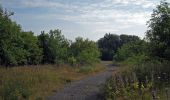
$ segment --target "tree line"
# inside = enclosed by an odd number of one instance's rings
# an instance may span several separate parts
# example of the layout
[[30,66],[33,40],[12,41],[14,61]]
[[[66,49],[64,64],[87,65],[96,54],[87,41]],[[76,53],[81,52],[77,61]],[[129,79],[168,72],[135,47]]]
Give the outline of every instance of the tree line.
[[137,36],[131,35],[124,35],[126,34],[118,35],[114,34],[106,33],[104,37],[100,39],[96,42],[78,37],[73,41],[66,39],[62,33],[59,29],[54,30],[50,30],[49,32],[42,31],[38,36],[34,35],[34,32],[30,31],[26,32],[22,30],[21,26],[15,22],[11,20],[10,15],[11,17],[14,13],[9,12],[1,7],[0,10],[0,64],[6,66],[27,65],[48,64],[62,64],[67,63],[73,65],[79,65],[90,64],[95,63],[101,60],[113,60],[113,59],[116,54],[118,50],[122,45],[132,41],[137,41],[141,39]]
[[47,64],[45,63],[52,64],[59,64],[68,63],[72,65],[91,64],[99,61],[99,57],[100,53],[96,44],[96,43],[87,39],[84,39],[80,37],[76,38],[74,42],[71,41],[67,39],[62,35],[61,30],[57,29],[58,30],[51,30],[48,32],[42,31],[40,35],[36,36],[35,36],[33,32],[30,31],[28,32],[23,31],[20,25],[10,19],[10,16],[14,14],[5,10],[4,11],[2,7],[0,9],[0,63],[1,65],[10,66],[22,65],[26,65]]
[[119,48],[121,48],[122,45],[133,41],[137,41],[141,40],[138,36],[132,35],[124,35],[126,34],[118,35],[114,34],[106,33],[104,37],[99,39],[98,42],[98,46],[101,53],[101,57],[100,55],[101,60],[105,60],[112,61],[117,52]]
[[157,59],[160,61],[166,60],[170,60],[170,10],[169,3],[165,1],[167,0],[162,0],[160,4],[153,10],[153,14],[151,14],[151,19],[147,22],[148,28],[143,39],[140,39],[138,36],[128,35],[104,34],[106,35],[102,38],[98,40],[98,43],[99,49],[101,52],[101,59],[104,60],[110,60],[123,61],[129,58],[136,56],[145,56],[146,58]]

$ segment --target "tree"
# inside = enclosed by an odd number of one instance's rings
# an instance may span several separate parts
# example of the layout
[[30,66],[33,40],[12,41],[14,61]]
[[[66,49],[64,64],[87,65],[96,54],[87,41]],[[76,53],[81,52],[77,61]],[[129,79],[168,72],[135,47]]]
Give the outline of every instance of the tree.
[[20,37],[21,27],[14,22],[12,22],[10,18],[9,18],[11,14],[11,13],[8,12],[3,10],[4,9],[0,8],[0,63],[6,65],[6,66],[11,65],[25,64],[26,62],[25,50],[21,48],[23,46],[19,45],[22,43],[22,38]]
[[54,63],[58,64],[63,63],[66,61],[67,61],[68,56],[68,52],[66,51],[68,51],[69,43],[67,39],[65,39],[65,38],[61,33],[61,31],[57,29],[58,30],[50,30],[49,33],[42,32],[38,37],[40,45],[40,48],[44,49],[43,50],[43,63]]
[[22,32],[21,29],[20,25],[19,25],[15,22],[13,22],[10,18],[11,15],[13,15],[13,13],[10,13],[6,11],[2,11],[4,10],[1,8],[0,9],[0,61],[1,65],[7,65],[5,66],[13,65],[17,65],[34,64],[38,64],[41,60],[41,51],[38,46],[38,42],[36,37],[34,36],[32,32]]
[[30,64],[28,65],[33,64],[37,64],[41,63],[42,59],[42,49],[40,49],[38,44],[38,40],[36,36],[35,37],[33,32],[22,32],[21,37],[23,40],[23,44],[22,42],[23,47],[26,52],[27,56],[26,54],[27,62],[27,64]]
[[146,53],[146,49],[147,43],[143,40],[140,40],[136,41],[132,41],[127,43],[122,46],[120,46],[122,47],[118,49],[118,51],[114,57],[114,60],[118,61],[122,61],[126,60],[131,57],[143,55],[147,54]]
[[117,53],[117,51],[122,45],[132,41],[136,41],[140,40],[138,36],[128,35],[123,34],[119,36],[120,35],[112,34],[104,34],[106,35],[102,38],[98,40],[98,46],[102,55],[101,54],[101,59],[104,60],[113,60],[113,56]]
[[121,36],[120,34],[120,39],[121,45],[122,47],[122,45],[132,41],[137,41],[141,39],[137,36],[132,35],[128,35],[122,34]]
[[106,35],[102,38],[98,40],[98,46],[100,50],[102,55],[101,54],[101,59],[104,60],[112,60],[113,58],[114,53],[116,52],[120,45],[120,40],[118,35],[112,34],[108,33],[110,34],[104,34]]
[[43,30],[39,36],[38,35],[39,46],[42,50],[42,54],[43,56],[42,61],[43,65],[45,63],[50,63],[51,59],[50,61],[51,55],[50,56],[49,44],[48,46],[49,42],[49,36],[50,35],[46,34]]
[[75,57],[73,58],[75,59],[71,58],[76,61],[76,63],[83,65],[88,64],[92,64],[99,61],[99,59],[100,53],[96,44],[96,43],[87,39],[83,40],[85,39],[79,37],[77,38],[76,38],[75,42],[72,43],[70,47],[70,57]]
[[170,10],[169,3],[165,1],[161,1],[160,5],[157,6],[156,9],[153,10],[153,13],[150,20],[148,22],[148,26],[149,30],[146,33],[146,38],[150,43],[149,50],[150,48],[150,55],[154,57],[157,57],[165,59],[170,60]]

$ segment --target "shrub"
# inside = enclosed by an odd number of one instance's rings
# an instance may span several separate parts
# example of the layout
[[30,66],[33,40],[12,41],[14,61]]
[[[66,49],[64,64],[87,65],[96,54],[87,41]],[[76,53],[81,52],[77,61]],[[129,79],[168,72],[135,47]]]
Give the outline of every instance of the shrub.
[[163,100],[164,97],[165,99],[167,94],[166,91],[167,91],[166,88],[168,88],[170,84],[170,74],[168,74],[170,71],[170,66],[169,68],[170,62],[166,61],[152,60],[150,58],[150,61],[146,61],[143,63],[139,63],[135,65],[128,66],[128,67],[123,69],[118,73],[106,81],[103,91],[104,89],[105,98],[110,100],[119,100],[118,98],[126,99],[141,100],[139,99],[140,95],[143,99],[143,100],[147,100],[153,98],[153,94],[152,93],[154,90],[156,97],[161,97],[161,100]]
[[76,41],[71,44],[70,49],[70,55],[74,57],[75,58],[71,60],[77,59],[76,60],[76,63],[80,65],[90,65],[99,61],[99,59],[100,53],[96,44],[96,43],[87,39],[85,39],[78,37],[80,38],[76,38]]
[[122,61],[126,60],[131,57],[135,56],[144,55],[146,54],[146,45],[147,45],[145,41],[139,40],[137,41],[135,41],[124,44],[119,50],[118,48],[118,51],[114,57],[114,60],[118,61]]
[[73,57],[69,57],[68,59],[68,63],[73,66],[76,64],[77,60]]

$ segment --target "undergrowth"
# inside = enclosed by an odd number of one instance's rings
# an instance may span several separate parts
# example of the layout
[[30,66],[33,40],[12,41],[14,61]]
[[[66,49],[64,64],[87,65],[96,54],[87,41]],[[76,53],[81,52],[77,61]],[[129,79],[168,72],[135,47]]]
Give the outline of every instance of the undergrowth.
[[166,61],[150,60],[144,63],[130,64],[127,66],[120,68],[121,70],[108,79],[103,89],[104,90],[103,93],[106,100],[169,100],[170,98],[170,76],[169,71],[170,73],[170,66],[169,68],[170,62]]

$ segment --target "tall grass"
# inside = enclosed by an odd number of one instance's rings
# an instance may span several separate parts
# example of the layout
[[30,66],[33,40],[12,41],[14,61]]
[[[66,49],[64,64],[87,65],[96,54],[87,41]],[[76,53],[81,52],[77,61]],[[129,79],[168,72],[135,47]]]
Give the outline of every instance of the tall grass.
[[131,66],[126,66],[126,67],[121,69],[119,72],[114,75],[109,79],[107,81],[104,87],[104,91],[105,99],[110,100],[168,100],[170,99],[169,95],[170,89],[170,73],[169,75],[170,69],[170,62],[164,61],[161,62],[156,60],[152,60],[154,61],[150,61],[143,63],[138,63],[137,65]]
[[0,68],[0,99],[5,100],[36,100],[36,99],[40,100],[54,91],[56,91],[60,89],[66,84],[71,81],[80,79],[89,75],[95,73],[96,70],[103,70],[103,67],[99,66],[94,67],[94,70],[88,74],[80,72],[78,72],[76,71],[80,69],[78,68],[73,68],[69,66],[64,65],[59,67],[52,65],[45,65],[41,66],[35,66],[15,67],[6,69],[4,68]]

